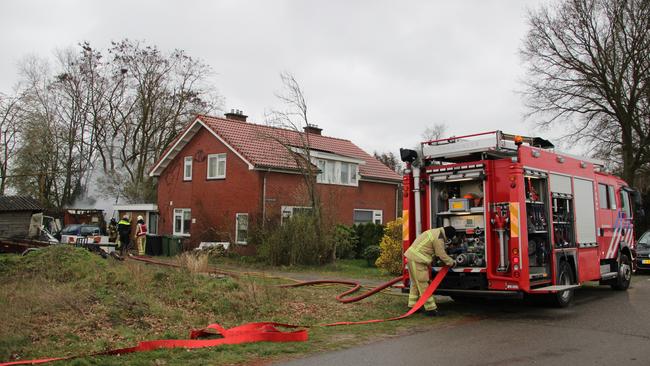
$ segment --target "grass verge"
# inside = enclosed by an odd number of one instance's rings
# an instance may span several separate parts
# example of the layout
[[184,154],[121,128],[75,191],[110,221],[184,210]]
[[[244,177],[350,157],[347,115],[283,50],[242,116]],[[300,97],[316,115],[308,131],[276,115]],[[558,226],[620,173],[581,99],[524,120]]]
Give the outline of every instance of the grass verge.
[[[54,246],[22,257],[10,255],[0,255],[0,309],[0,361],[75,355],[134,345],[140,340],[187,338],[189,330],[216,322],[227,328],[251,321],[270,321],[305,324],[392,317],[405,311],[405,297],[380,294],[355,304],[339,304],[334,298],[344,287],[333,286],[284,289],[274,287],[280,282],[269,278],[243,277],[236,279],[198,274],[188,269],[179,269],[102,259],[86,251],[65,246]],[[310,341],[298,343],[260,343],[193,350],[163,350],[126,355],[85,358],[59,363],[74,365],[203,365],[249,364],[257,360],[272,360],[345,347],[372,339],[401,333],[442,321],[417,315],[402,321],[367,325],[310,329]],[[453,316],[443,321],[454,320]]]
[[305,265],[283,266],[272,266],[258,262],[253,262],[245,257],[236,257],[232,258],[226,257],[211,258],[209,263],[215,266],[226,269],[240,270],[244,267],[252,270],[293,273],[314,273],[323,278],[330,277],[339,278],[362,279],[387,280],[396,277],[383,272],[377,268],[368,266],[366,259],[337,259],[337,262],[321,265]]

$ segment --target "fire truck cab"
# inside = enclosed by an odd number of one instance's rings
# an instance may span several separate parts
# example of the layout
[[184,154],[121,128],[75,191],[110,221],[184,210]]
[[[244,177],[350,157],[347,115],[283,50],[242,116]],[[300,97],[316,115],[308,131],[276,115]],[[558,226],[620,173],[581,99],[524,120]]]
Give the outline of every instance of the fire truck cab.
[[[602,172],[603,164],[596,160],[555,152],[553,144],[542,138],[523,137],[493,131],[479,134],[422,142],[421,156],[414,150],[401,149],[401,156],[407,167],[404,177],[403,223],[403,248],[404,252],[420,233],[431,228],[452,225],[457,231],[456,237],[446,243],[446,251],[456,262],[456,267],[449,272],[436,292],[457,299],[473,296],[503,296],[522,297],[526,294],[546,296],[558,306],[566,306],[572,301],[574,289],[588,281],[596,281],[619,290],[627,290],[633,272],[634,236],[632,203],[638,204],[639,194],[619,178]],[[434,276],[442,264],[434,261],[431,272]]]

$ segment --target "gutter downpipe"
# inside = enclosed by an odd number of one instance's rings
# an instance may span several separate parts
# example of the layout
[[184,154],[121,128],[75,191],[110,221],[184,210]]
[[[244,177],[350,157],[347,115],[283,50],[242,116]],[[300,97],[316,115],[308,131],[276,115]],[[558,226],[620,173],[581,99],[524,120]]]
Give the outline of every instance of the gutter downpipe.
[[266,226],[265,225],[266,219],[266,192],[267,180],[267,176],[270,170],[270,168],[268,168],[264,173],[263,180],[262,201],[262,227]]

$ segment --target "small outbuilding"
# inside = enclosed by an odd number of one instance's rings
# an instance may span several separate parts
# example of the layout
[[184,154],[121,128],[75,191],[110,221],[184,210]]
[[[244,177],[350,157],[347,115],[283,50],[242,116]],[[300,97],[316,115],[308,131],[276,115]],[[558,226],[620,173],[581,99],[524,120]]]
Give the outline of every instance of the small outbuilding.
[[135,225],[138,216],[142,216],[147,224],[149,234],[158,234],[158,208],[157,204],[146,203],[142,204],[134,204],[114,205],[114,212],[117,213],[116,220],[119,221],[124,215],[128,215],[132,225],[133,236],[135,233]]
[[[27,196],[0,196],[0,238],[26,238],[30,236],[30,227],[33,214],[42,214],[44,207],[36,200]],[[32,235],[38,235],[38,227]],[[39,218],[42,220],[42,216]]]

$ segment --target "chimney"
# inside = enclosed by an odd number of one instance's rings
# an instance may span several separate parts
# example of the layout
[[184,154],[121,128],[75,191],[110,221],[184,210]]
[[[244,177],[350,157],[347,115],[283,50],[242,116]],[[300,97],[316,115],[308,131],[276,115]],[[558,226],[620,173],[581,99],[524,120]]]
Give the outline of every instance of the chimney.
[[231,109],[230,113],[225,113],[225,118],[239,121],[246,122],[248,116],[244,115],[242,111],[240,110],[235,109]]
[[322,129],[323,128],[320,128],[316,125],[312,124],[308,124],[308,125],[304,127],[304,133],[319,135],[321,135]]

